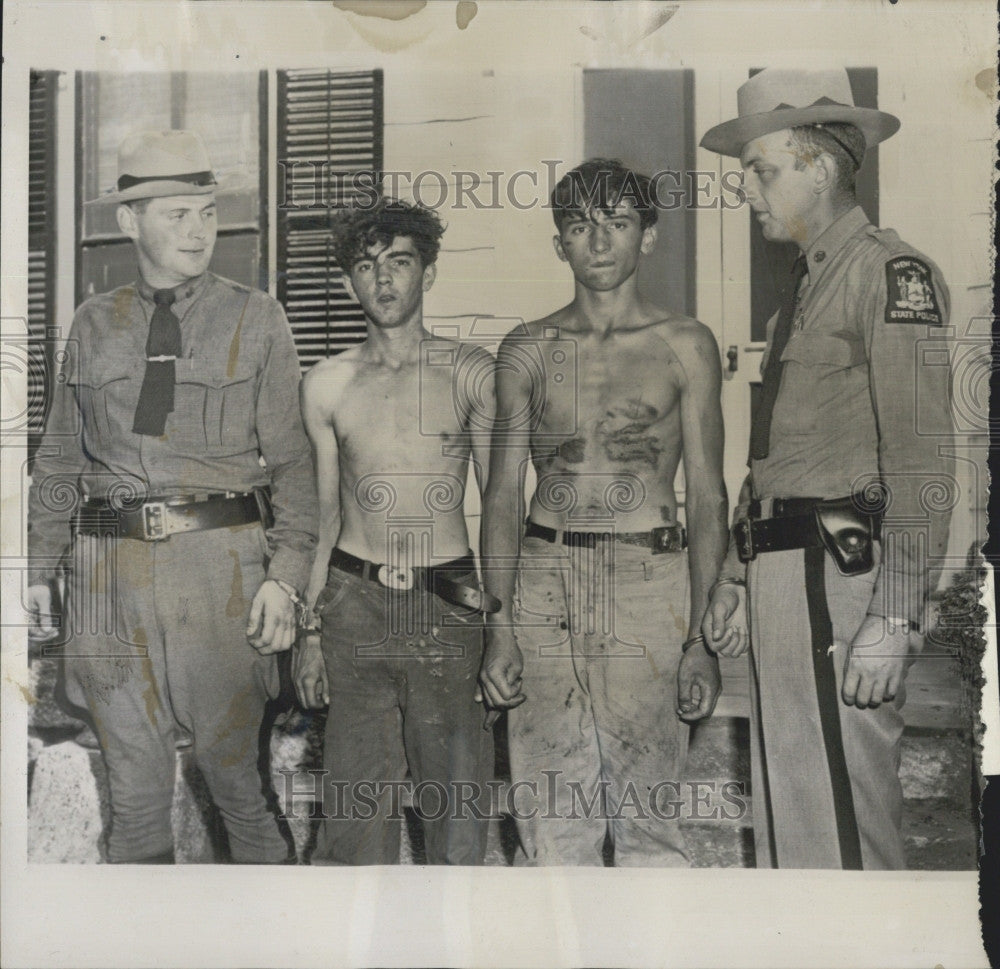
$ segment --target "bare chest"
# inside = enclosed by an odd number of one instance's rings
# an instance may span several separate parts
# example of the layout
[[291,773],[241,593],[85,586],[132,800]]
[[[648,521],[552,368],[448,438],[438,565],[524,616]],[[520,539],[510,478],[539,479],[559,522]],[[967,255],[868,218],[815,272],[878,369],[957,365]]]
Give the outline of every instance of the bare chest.
[[465,439],[464,417],[461,396],[453,385],[453,370],[446,367],[437,372],[426,368],[408,367],[396,372],[360,373],[342,396],[334,416],[334,426],[342,456],[358,465],[381,463],[386,471],[425,467],[439,463],[445,447],[460,447]]
[[581,341],[566,355],[572,357],[572,366],[567,366],[563,375],[555,373],[545,382],[545,404],[541,430],[549,437],[606,436],[611,433],[642,434],[649,428],[662,422],[676,409],[679,397],[676,357],[663,345],[650,346],[648,341],[610,341],[603,343]]

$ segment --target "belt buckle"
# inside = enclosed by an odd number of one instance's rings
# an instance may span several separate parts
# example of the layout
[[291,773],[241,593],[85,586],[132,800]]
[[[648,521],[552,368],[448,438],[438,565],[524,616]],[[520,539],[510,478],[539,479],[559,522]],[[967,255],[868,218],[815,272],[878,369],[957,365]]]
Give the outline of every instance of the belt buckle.
[[756,558],[756,551],[753,546],[751,523],[749,520],[739,521],[734,527],[733,533],[737,546],[738,555],[741,562],[745,564]]
[[142,519],[143,541],[165,541],[169,536],[166,530],[166,501],[161,501],[145,503],[142,507]]
[[686,544],[686,537],[684,527],[676,524],[669,524],[651,529],[650,534],[651,553],[655,555],[682,551]]
[[415,581],[414,570],[410,568],[397,568],[384,564],[379,567],[377,578],[380,584],[395,591],[407,591],[413,588]]

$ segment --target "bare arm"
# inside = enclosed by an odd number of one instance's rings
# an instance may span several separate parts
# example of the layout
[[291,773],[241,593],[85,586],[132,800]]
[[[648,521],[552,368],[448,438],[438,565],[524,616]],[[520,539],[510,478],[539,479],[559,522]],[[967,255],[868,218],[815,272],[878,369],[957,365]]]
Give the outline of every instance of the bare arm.
[[341,525],[339,494],[338,445],[332,419],[331,399],[336,393],[338,383],[337,374],[326,364],[309,371],[302,385],[301,404],[304,423],[312,448],[316,470],[320,517],[318,543],[305,597],[307,605],[312,608],[326,583],[329,558],[338,538]]
[[489,473],[491,433],[496,412],[495,361],[490,353],[481,347],[470,347],[460,372],[469,374],[471,381],[469,385],[466,418],[471,441],[473,468],[480,495],[484,494],[488,483]]
[[524,701],[520,689],[521,656],[513,636],[513,602],[521,525],[524,516],[523,497],[526,464],[530,457],[530,424],[532,384],[518,335],[508,335],[500,346],[495,374],[496,409],[491,445],[488,480],[484,496],[482,531],[483,563],[486,589],[501,600],[500,612],[487,617],[487,643],[480,678],[484,699],[495,708],[513,706]]
[[[688,637],[697,633],[708,604],[709,590],[716,577],[727,548],[728,532],[727,524],[728,502],[722,475],[722,458],[724,434],[721,410],[721,369],[717,344],[710,331],[697,323],[674,344],[682,375],[680,401],[685,480],[686,521],[689,534],[688,558],[690,575],[691,604]],[[690,645],[682,658],[678,672],[678,715],[687,720],[697,720],[711,715],[721,689],[717,660],[702,640]]]
[[677,342],[676,349],[683,375],[680,399],[684,466],[686,519],[689,536],[689,558],[691,601],[689,636],[697,633],[708,602],[708,595],[726,553],[728,542],[728,501],[722,474],[724,432],[721,409],[721,369],[716,341],[707,328],[697,323],[697,329]]

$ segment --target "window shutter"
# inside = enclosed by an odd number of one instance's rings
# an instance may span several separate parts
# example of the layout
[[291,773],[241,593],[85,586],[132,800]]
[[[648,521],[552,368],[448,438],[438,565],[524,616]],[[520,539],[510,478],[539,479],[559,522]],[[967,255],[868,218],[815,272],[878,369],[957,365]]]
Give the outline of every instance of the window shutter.
[[363,186],[379,185],[382,167],[383,79],[381,70],[360,72],[313,70],[278,71],[278,154],[277,293],[289,319],[303,369],[364,340],[366,331],[363,312],[347,293],[331,249],[330,213],[357,197],[371,194]]
[[48,400],[46,373],[52,371],[51,345],[48,339],[52,321],[55,274],[54,256],[55,176],[55,105],[57,71],[32,71],[30,77],[28,193],[28,336],[27,356],[28,370],[27,409],[28,454],[31,459],[37,448],[47,412]]

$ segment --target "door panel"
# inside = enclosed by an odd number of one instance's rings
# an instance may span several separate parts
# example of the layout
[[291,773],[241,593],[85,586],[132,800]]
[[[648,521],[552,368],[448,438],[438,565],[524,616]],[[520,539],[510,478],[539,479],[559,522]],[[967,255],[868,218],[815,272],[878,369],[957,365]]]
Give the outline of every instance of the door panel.
[[660,199],[670,199],[670,209],[659,212],[657,248],[641,263],[639,278],[644,292],[656,302],[674,311],[696,316],[695,241],[694,210],[689,206],[685,173],[693,169],[695,145],[693,108],[694,72],[690,70],[656,70],[612,69],[583,71],[584,127],[584,156],[617,159],[647,177],[662,171],[678,172],[680,188],[686,189],[682,198],[672,179],[661,182]]

